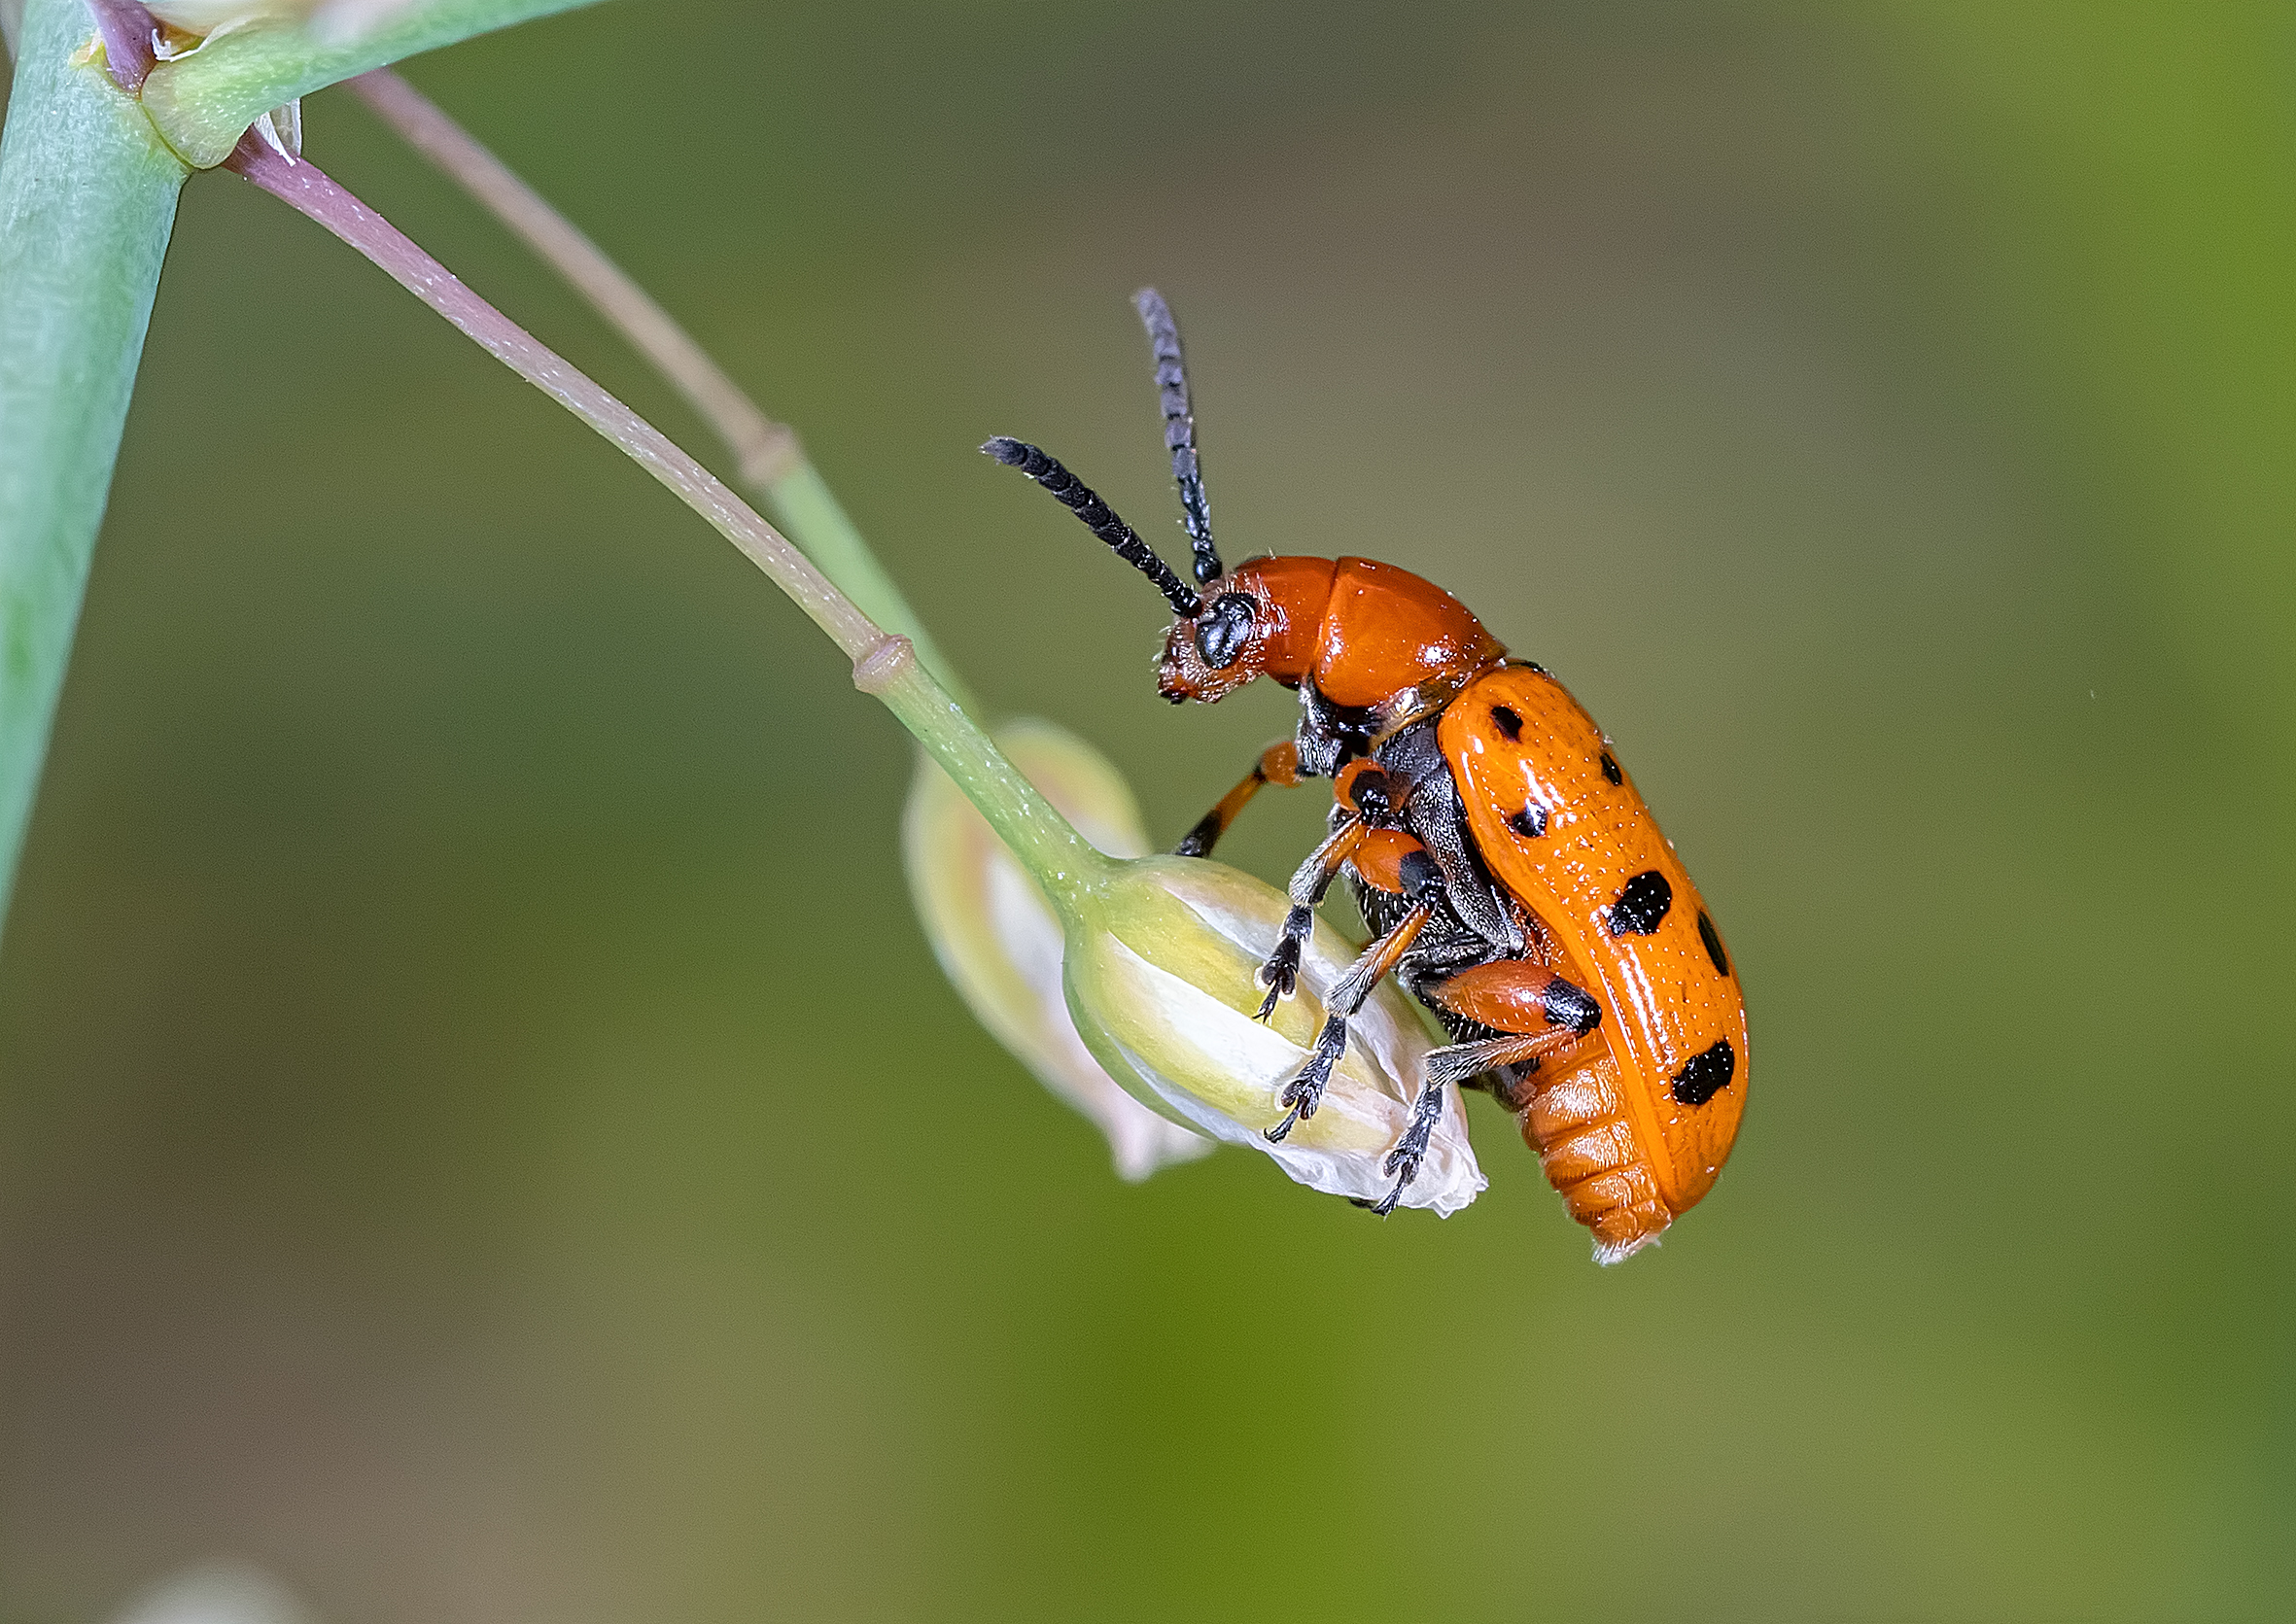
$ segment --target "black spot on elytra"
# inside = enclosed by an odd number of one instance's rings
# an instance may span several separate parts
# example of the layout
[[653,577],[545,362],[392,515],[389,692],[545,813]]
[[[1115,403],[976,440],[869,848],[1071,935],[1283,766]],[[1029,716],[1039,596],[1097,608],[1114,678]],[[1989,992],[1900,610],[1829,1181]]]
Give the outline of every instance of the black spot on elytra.
[[1671,1092],[1677,1101],[1692,1107],[1702,1105],[1730,1083],[1734,1075],[1735,1055],[1730,1042],[1725,1037],[1690,1059],[1671,1081]]
[[1507,706],[1497,706],[1492,708],[1491,719],[1508,741],[1514,742],[1519,740],[1522,727],[1522,719],[1516,711]]
[[1672,899],[1671,884],[1661,872],[1651,870],[1636,875],[1624,886],[1609,913],[1609,926],[1614,935],[1639,934],[1646,935],[1654,932],[1667,915]]
[[1600,765],[1603,776],[1608,782],[1614,786],[1620,785],[1623,779],[1622,770],[1609,750],[1605,748],[1600,757]]
[[1548,815],[1545,808],[1534,802],[1528,804],[1520,811],[1508,816],[1505,820],[1509,828],[1518,835],[1528,839],[1535,839],[1544,835],[1548,827]]
[[1708,915],[1701,909],[1697,918],[1698,931],[1702,942],[1718,973],[1726,978],[1732,973],[1717,929]]

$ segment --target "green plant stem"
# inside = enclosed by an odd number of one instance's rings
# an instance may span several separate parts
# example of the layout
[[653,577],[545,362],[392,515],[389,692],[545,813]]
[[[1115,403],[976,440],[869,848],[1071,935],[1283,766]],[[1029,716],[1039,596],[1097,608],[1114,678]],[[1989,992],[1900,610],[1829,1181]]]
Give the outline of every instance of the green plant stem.
[[0,908],[4,908],[30,813],[186,168],[99,66],[70,62],[93,30],[83,0],[29,0],[0,154]]
[[260,22],[213,36],[194,52],[156,67],[143,88],[144,109],[168,144],[191,166],[208,169],[223,162],[254,121],[272,109],[335,83],[412,55],[512,24],[586,5],[592,0],[425,0],[393,13],[378,29],[349,38],[330,37],[319,27],[288,20]]
[[804,551],[877,625],[907,637],[937,679],[971,711],[978,707],[807,456],[795,432],[767,416],[642,286],[469,131],[396,72],[384,68],[350,81],[347,86],[407,142],[467,190],[560,275],[682,395],[733,454],[737,481],[759,501]]
[[250,137],[231,155],[230,167],[357,249],[492,355],[587,423],[719,531],[804,610],[854,663],[855,683],[887,705],[975,804],[998,834],[1036,876],[1057,907],[1073,908],[1083,892],[1108,872],[1112,861],[1095,850],[1010,762],[917,657],[909,639],[881,630],[808,559],[703,466],[623,403],[498,311],[391,225],[306,160],[293,159]]
[[794,461],[768,483],[746,483],[818,566],[875,620],[910,639],[927,669],[966,710],[979,714],[978,703],[925,631],[900,590],[888,575],[823,478],[799,446]]
[[1020,772],[923,664],[906,638],[895,636],[855,666],[855,683],[887,706],[948,775],[1032,876],[1058,911],[1071,918],[1085,896],[1112,874],[1119,863],[1087,842]]

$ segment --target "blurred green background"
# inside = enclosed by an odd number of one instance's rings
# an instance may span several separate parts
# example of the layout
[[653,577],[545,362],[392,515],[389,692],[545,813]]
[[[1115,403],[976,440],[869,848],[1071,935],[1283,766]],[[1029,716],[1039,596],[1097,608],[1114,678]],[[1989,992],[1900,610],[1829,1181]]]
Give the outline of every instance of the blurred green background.
[[[970,1023],[918,936],[894,856],[909,749],[799,614],[644,476],[314,228],[222,174],[187,194],[0,972],[0,1618],[94,1620],[180,1564],[226,1552],[262,1564],[329,1620],[1164,1619],[2241,1619],[2283,1616],[2296,1572],[2296,1235],[2284,1192],[2296,1130],[2296,10],[2098,5],[749,6],[659,0],[580,13],[415,63],[409,72],[625,260],[810,447],[961,668],[998,710],[1046,714],[1103,745],[1170,841],[1290,717],[1275,690],[1180,713],[1150,687],[1162,609],[1046,500],[973,451],[991,432],[1038,437],[1176,550],[1132,288],[1158,281],[1188,330],[1215,512],[1230,551],[1361,551],[1435,577],[1571,685],[1613,734],[1727,930],[1751,998],[1753,1103],[1730,1173],[1659,1252],[1600,1272],[1501,1113],[1476,1104],[1489,1194],[1459,1219],[1374,1222],[1237,1151],[1124,1187],[1097,1140]],[[504,305],[699,449],[699,428],[539,268],[338,91],[307,104],[310,152]],[[1227,854],[1279,877],[1318,831],[1312,794],[1257,807]]]

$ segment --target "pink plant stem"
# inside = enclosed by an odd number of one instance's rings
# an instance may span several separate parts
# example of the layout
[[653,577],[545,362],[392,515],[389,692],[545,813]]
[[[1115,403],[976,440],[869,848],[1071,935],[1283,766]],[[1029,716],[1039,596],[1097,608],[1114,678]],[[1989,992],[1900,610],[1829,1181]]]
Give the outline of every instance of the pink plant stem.
[[754,489],[770,486],[796,466],[801,458],[794,432],[765,416],[663,308],[587,237],[449,116],[390,68],[353,78],[347,86],[406,141],[468,190],[580,291],[682,394],[735,453],[739,477]]
[[764,519],[652,426],[480,297],[402,233],[308,161],[288,156],[250,133],[225,164],[352,246],[504,364],[578,416],[696,510],[784,591],[852,659],[859,660],[887,640],[885,634]]
[[157,24],[151,13],[134,0],[86,0],[104,46],[106,65],[112,78],[126,93],[136,96],[157,61],[154,46]]

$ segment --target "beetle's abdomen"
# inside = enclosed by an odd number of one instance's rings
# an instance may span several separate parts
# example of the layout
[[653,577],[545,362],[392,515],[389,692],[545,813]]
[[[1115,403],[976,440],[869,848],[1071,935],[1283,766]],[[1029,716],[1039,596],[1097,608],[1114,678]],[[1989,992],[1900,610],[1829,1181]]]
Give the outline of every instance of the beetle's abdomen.
[[1534,667],[1510,665],[1479,677],[1444,711],[1438,731],[1476,846],[1490,873],[1551,933],[1563,954],[1557,968],[1595,995],[1603,1008],[1613,1095],[1623,1105],[1668,1209],[1685,1212],[1710,1189],[1734,1141],[1747,1093],[1747,1021],[1734,965],[1694,884],[1592,719],[1552,677]]
[[1593,1232],[1598,1262],[1617,1262],[1659,1237],[1673,1219],[1651,1159],[1639,1139],[1620,1088],[1617,1062],[1598,1038],[1597,1051],[1587,1061],[1553,1073],[1536,1071],[1518,1085],[1512,1100],[1527,1144],[1539,1155],[1543,1169],[1573,1218]]

